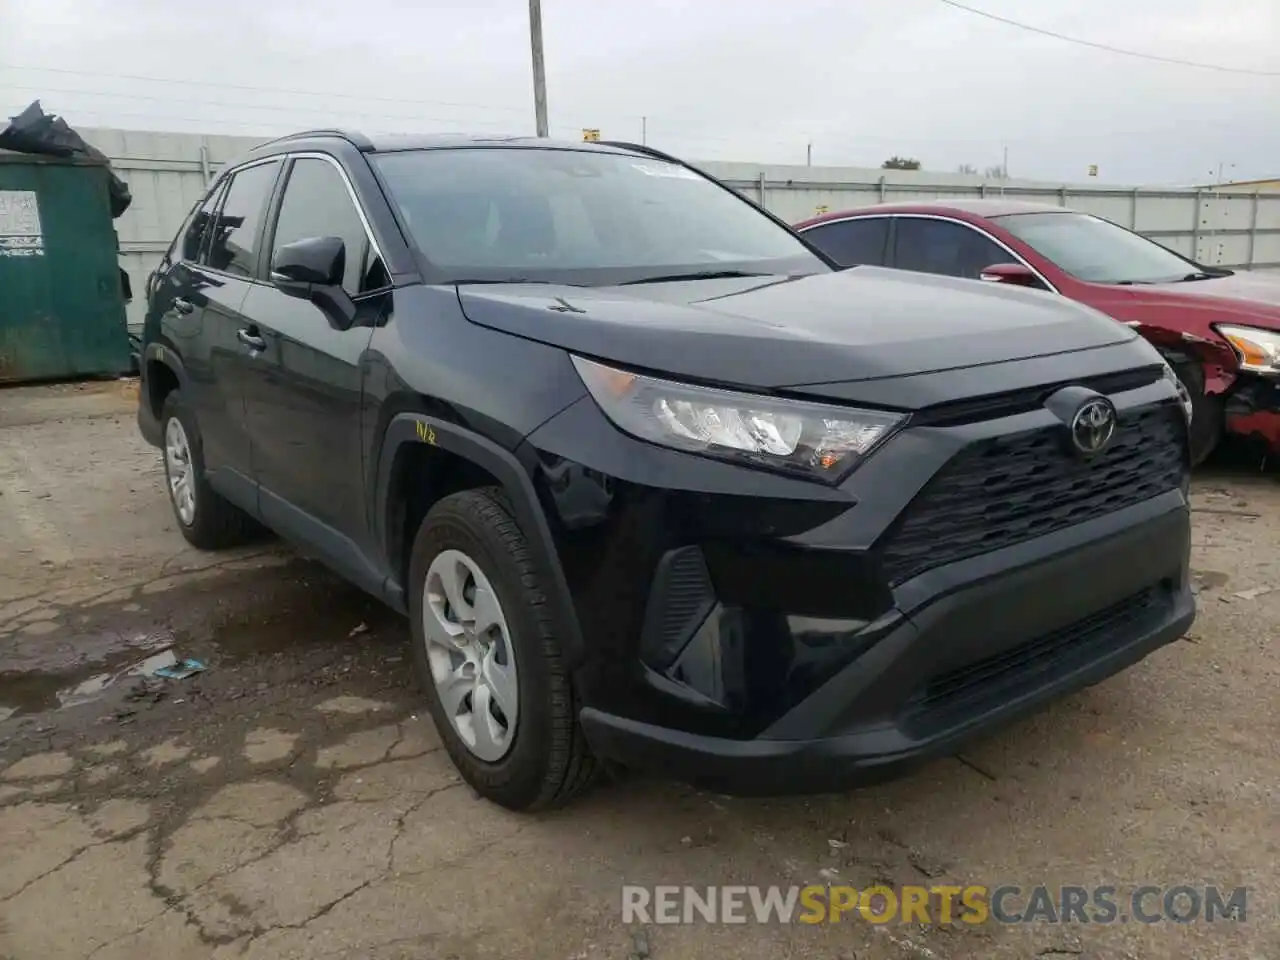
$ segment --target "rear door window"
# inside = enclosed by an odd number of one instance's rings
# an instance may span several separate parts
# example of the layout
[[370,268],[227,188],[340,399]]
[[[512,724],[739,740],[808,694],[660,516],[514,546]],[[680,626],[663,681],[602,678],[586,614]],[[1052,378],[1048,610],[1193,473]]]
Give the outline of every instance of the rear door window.
[[893,266],[899,269],[973,279],[977,279],[984,268],[999,263],[1007,263],[1016,260],[1011,254],[975,229],[953,221],[920,218],[900,217],[896,223]]
[[823,224],[805,231],[804,236],[841,267],[850,267],[858,265],[884,265],[890,219],[886,217],[863,217],[854,219]]
[[233,175],[225,192],[225,198],[213,221],[207,261],[211,268],[234,275],[252,278],[257,274],[258,241],[267,203],[280,167],[280,161],[271,161],[246,168]]

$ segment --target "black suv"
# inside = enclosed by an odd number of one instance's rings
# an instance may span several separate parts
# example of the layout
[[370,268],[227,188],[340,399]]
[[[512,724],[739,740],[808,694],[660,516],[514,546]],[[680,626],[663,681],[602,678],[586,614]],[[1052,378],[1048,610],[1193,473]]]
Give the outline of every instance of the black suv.
[[470,138],[378,139],[327,130],[273,140],[222,172],[149,282],[139,426],[162,451],[176,518],[189,542],[212,549],[268,526],[410,618],[414,662],[445,746],[467,781],[484,796],[518,810],[562,803],[588,782],[601,761],[657,770],[733,792],[817,791],[865,781],[957,747],[962,738],[1116,672],[1183,634],[1190,624],[1187,419],[1173,375],[1143,338],[1088,307],[1033,291],[870,267],[839,272],[780,221],[689,165],[637,145]]

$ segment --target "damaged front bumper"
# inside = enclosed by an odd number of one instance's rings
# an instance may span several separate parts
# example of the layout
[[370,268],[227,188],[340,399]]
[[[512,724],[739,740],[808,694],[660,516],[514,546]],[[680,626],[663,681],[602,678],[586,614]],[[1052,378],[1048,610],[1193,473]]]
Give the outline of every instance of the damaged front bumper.
[[1280,380],[1241,372],[1233,388],[1225,398],[1225,426],[1228,433],[1245,438],[1264,447],[1270,453],[1280,453]]

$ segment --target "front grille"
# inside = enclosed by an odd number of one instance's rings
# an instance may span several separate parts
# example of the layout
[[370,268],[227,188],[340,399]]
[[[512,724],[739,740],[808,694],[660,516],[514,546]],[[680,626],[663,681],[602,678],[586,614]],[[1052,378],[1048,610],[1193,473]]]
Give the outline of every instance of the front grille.
[[1162,585],[1149,587],[1080,620],[1001,653],[941,674],[928,682],[921,696],[914,700],[908,710],[909,716],[920,717],[950,713],[1004,695],[1010,688],[1031,689],[1048,675],[1069,672],[1094,660],[1132,640],[1133,627],[1150,621],[1155,613],[1165,613],[1171,596],[1168,588]]
[[913,414],[912,423],[935,426],[954,425],[1011,416],[1041,408],[1049,396],[1066,386],[1083,386],[1105,395],[1112,395],[1141,388],[1160,380],[1163,375],[1162,368],[1159,364],[1063,382],[1054,383],[939,404]]
[[1186,470],[1180,410],[1170,404],[1121,413],[1114,437],[1105,452],[1090,460],[1079,459],[1068,448],[1063,425],[975,442],[947,463],[916,497],[884,541],[881,558],[884,572],[893,586],[932,568],[994,551],[1113,512],[1181,486]]

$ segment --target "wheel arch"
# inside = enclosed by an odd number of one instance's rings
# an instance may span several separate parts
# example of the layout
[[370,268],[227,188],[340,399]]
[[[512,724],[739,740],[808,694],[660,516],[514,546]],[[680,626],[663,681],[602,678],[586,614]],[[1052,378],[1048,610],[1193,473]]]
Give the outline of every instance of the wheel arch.
[[158,419],[166,396],[175,389],[185,389],[189,381],[189,377],[179,355],[164,343],[158,342],[150,342],[142,353],[141,372],[145,393],[143,397],[152,416]]
[[[570,667],[580,664],[584,651],[581,631],[553,535],[529,474],[514,454],[494,442],[459,425],[414,412],[396,414],[387,425],[378,457],[372,511],[378,545],[392,574],[387,586],[387,599],[401,609],[407,608],[405,597],[408,555],[417,523],[434,502],[451,493],[492,483],[502,489],[513,515],[534,552],[539,575]],[[426,494],[415,497],[412,479],[426,473]]]

